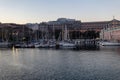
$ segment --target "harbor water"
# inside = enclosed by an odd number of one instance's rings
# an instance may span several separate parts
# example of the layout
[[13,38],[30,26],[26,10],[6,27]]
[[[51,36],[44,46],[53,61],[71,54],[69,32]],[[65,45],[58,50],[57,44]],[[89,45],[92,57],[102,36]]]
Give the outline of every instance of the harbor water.
[[120,47],[101,47],[100,49],[90,50],[62,50],[44,49],[21,49],[23,48],[19,49],[14,48],[12,49],[0,49],[0,80],[120,80]]

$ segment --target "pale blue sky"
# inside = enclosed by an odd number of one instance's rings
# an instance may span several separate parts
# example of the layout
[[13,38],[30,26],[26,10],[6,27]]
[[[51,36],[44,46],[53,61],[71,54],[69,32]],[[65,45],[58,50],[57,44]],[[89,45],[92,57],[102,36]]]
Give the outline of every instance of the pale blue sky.
[[56,20],[56,19],[61,17],[77,19],[77,20],[81,20],[82,22],[87,21],[98,21],[111,20],[114,15],[116,18],[116,19],[120,20],[120,0],[0,0],[0,22],[7,23],[11,23],[9,22],[16,23],[30,23],[28,22],[37,23],[35,22],[39,23],[43,21]]

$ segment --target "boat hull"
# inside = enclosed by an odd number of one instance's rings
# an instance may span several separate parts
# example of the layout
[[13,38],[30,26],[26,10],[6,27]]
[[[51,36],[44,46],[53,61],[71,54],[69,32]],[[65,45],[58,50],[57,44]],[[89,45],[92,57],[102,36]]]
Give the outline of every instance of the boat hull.
[[120,46],[120,43],[116,42],[100,42],[100,45],[105,46]]
[[12,44],[7,42],[1,42],[0,44],[0,48],[12,48]]

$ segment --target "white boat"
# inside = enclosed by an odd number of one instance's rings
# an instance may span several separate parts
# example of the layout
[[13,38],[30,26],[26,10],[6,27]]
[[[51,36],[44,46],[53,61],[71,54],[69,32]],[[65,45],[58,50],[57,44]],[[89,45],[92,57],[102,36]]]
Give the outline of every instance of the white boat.
[[65,26],[65,30],[64,28],[62,36],[62,41],[58,42],[59,48],[66,49],[72,49],[76,47],[75,43],[71,42],[69,35],[69,33],[67,29],[67,26]]
[[62,41],[63,42],[59,42],[59,48],[66,49],[72,49],[76,47],[76,45],[75,44],[70,42]]
[[35,48],[34,44],[33,43],[29,43],[28,45],[27,43],[27,48]]
[[49,48],[49,44],[41,44],[40,48]]
[[103,41],[98,43],[101,45],[104,46],[120,46],[120,43],[118,42],[113,42]]
[[40,47],[38,48],[48,48],[49,46],[49,44],[47,40],[43,40],[40,44]]
[[56,46],[56,42],[49,42],[49,48],[55,48]]
[[0,48],[11,48],[12,46],[12,44],[8,42],[0,42]]
[[40,47],[40,43],[36,42],[35,44],[34,42],[34,46],[35,48],[39,48]]

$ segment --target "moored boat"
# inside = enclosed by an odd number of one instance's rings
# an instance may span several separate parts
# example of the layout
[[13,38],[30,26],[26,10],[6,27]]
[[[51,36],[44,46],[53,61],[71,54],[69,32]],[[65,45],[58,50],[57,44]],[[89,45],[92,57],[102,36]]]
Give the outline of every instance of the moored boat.
[[76,48],[76,45],[74,43],[65,41],[62,41],[57,44],[58,45],[60,49],[72,49]]
[[100,45],[105,46],[120,46],[120,42],[114,42],[106,41],[103,41],[99,42]]
[[5,42],[0,42],[0,48],[12,48],[13,45],[11,44],[13,43]]

